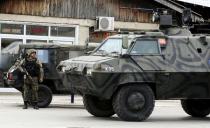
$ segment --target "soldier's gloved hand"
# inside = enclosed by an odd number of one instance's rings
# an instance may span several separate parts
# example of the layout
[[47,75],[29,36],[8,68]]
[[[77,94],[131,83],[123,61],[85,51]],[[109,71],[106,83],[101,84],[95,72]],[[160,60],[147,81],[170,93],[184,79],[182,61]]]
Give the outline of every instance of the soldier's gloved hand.
[[40,78],[39,81],[41,84],[43,81],[43,79]]

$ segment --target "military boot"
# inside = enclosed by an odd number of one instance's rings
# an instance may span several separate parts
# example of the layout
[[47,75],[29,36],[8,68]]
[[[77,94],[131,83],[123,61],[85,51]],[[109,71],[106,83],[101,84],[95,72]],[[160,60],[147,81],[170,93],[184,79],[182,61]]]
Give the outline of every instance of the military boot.
[[34,102],[34,104],[33,108],[37,110],[39,109],[38,104],[37,102]]
[[23,109],[28,109],[28,102],[26,101],[24,101],[24,104]]

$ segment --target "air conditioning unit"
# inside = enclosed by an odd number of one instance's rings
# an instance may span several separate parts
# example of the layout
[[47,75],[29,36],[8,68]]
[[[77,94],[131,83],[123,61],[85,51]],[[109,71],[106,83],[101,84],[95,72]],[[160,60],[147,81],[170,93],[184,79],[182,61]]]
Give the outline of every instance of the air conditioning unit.
[[96,22],[95,31],[114,31],[114,17],[96,17]]

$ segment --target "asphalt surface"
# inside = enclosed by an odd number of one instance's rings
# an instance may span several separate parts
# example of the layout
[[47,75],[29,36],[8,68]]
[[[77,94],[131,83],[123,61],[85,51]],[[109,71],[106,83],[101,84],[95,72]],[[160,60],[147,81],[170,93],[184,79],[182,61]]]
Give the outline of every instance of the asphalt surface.
[[143,122],[128,122],[122,121],[115,115],[110,118],[97,118],[90,115],[84,108],[82,102],[82,98],[78,96],[75,97],[75,103],[70,105],[70,96],[54,96],[52,103],[49,108],[45,108],[37,110],[30,108],[26,110],[22,110],[22,98],[20,94],[12,92],[13,95],[0,95],[0,128],[165,128],[210,128],[210,116],[202,119],[197,118],[193,118],[187,115],[182,109],[179,101],[157,101],[155,108],[152,114],[149,119]]

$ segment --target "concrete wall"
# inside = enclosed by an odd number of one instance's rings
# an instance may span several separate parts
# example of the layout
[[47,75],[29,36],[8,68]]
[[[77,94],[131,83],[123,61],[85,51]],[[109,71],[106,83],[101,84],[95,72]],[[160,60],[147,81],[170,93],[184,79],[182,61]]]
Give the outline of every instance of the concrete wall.
[[86,41],[89,37],[89,27],[85,26],[80,26],[79,29],[79,40],[78,38],[79,42],[79,45],[84,45]]

